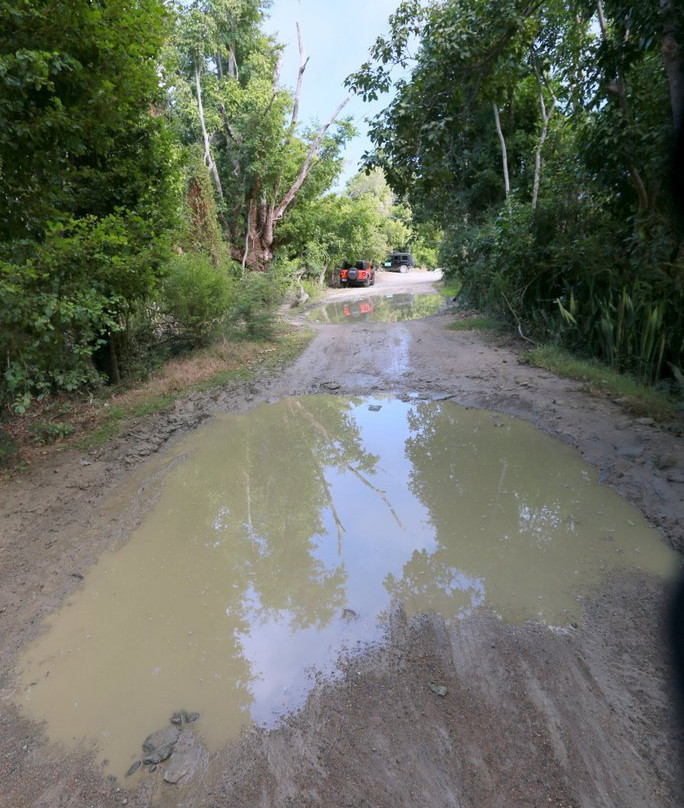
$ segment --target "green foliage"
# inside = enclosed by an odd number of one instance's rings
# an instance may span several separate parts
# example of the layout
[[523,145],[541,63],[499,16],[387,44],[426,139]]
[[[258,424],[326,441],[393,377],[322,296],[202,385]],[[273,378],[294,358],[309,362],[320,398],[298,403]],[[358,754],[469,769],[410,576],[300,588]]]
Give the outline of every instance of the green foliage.
[[157,59],[171,20],[163,0],[114,0],[105,4],[74,0],[55,5],[44,0],[11,0],[0,7],[0,203],[0,293],[5,304],[0,315],[0,340],[4,369],[0,390],[0,402],[13,404],[16,411],[24,411],[33,398],[57,389],[71,390],[100,380],[96,366],[103,351],[114,357],[115,335],[124,329],[130,310],[153,291],[167,247],[164,232],[174,221],[175,158],[165,124],[155,107],[160,98]]
[[331,194],[322,198],[307,200],[294,209],[280,229],[280,254],[295,257],[308,276],[335,282],[334,269],[344,261],[367,259],[379,264],[392,249],[401,248],[411,249],[419,264],[433,268],[437,266],[438,248],[441,232],[431,223],[416,223],[407,204],[398,203],[383,174],[378,168],[368,173],[361,172],[350,178],[344,195]]
[[6,467],[13,464],[18,454],[19,449],[16,443],[7,431],[7,430],[0,425],[0,468]]
[[208,255],[199,253],[189,253],[173,257],[168,263],[157,300],[160,312],[167,319],[166,330],[171,332],[178,343],[196,346],[205,344],[224,330],[228,311],[233,301],[235,282],[224,265],[216,266]]
[[482,308],[505,319],[518,318],[536,337],[597,357],[616,370],[629,372],[647,381],[656,381],[668,360],[678,365],[684,342],[684,331],[680,314],[684,307],[684,290],[666,268],[646,273],[636,260],[627,261],[623,253],[624,246],[610,214],[585,197],[570,206],[565,198],[562,213],[556,201],[547,196],[533,212],[528,204],[515,203],[500,212],[499,217],[480,226],[458,232],[446,242],[444,260],[452,275],[463,280],[462,297],[467,304]]
[[587,346],[612,369],[631,372],[638,378],[652,383],[659,378],[665,356],[681,355],[684,335],[679,314],[684,306],[684,297],[681,293],[673,299],[654,299],[653,288],[637,279],[629,292],[626,287],[609,290],[600,297],[595,294],[579,301],[571,294],[565,305],[558,299],[559,312],[567,324],[571,335],[581,335],[580,347]]
[[[45,222],[65,214],[99,214],[138,199],[144,189],[155,190],[158,181],[149,170],[149,160],[161,127],[149,114],[150,106],[159,96],[156,56],[168,31],[169,16],[161,0],[114,0],[105,4],[73,0],[56,5],[46,0],[11,0],[0,7],[0,198],[9,203],[0,222],[0,241],[42,237]],[[137,177],[131,188],[131,171]]]
[[125,329],[125,316],[133,302],[148,295],[155,282],[165,247],[162,239],[147,240],[147,223],[137,214],[122,211],[102,218],[86,217],[46,226],[44,242],[32,245],[32,256],[22,264],[0,262],[0,294],[6,303],[0,311],[0,349],[5,360],[0,400],[10,402],[18,412],[24,411],[35,396],[42,398],[54,389],[72,391],[81,386],[98,383],[100,376],[93,363],[94,354],[116,333]]
[[[673,140],[672,115],[676,111],[673,74],[663,69],[664,34],[684,43],[684,14],[672,4],[602,2],[603,18],[597,21],[595,2],[571,8],[557,0],[534,4],[516,0],[443,0],[423,6],[407,0],[390,19],[390,35],[375,42],[371,60],[348,81],[368,98],[389,87],[393,66],[408,64],[409,50],[416,54],[411,76],[397,80],[394,101],[374,119],[370,132],[376,149],[366,157],[366,166],[382,166],[395,193],[406,197],[422,221],[433,221],[445,231],[440,260],[449,280],[461,280],[465,302],[514,321],[539,337],[603,359],[613,367],[651,381],[683,364],[684,250],[671,199],[669,159]],[[412,36],[419,38],[418,48],[406,46]]]
[[276,322],[276,307],[282,298],[283,290],[283,280],[275,272],[269,273],[247,273],[237,284],[229,314],[234,334],[244,336],[249,339],[269,339],[273,336]]
[[379,262],[388,250],[388,242],[383,229],[385,218],[371,197],[365,195],[356,199],[332,194],[300,206],[292,212],[281,228],[282,245],[278,253],[293,257],[312,274],[316,273],[330,277],[333,269],[345,260],[355,260],[364,259]]
[[181,243],[185,249],[195,253],[203,252],[209,255],[214,264],[218,265],[225,257],[226,250],[218,218],[218,211],[209,173],[202,157],[197,148],[192,148],[188,156],[186,166],[185,208],[179,235]]
[[414,257],[417,265],[432,270],[437,268],[440,264],[440,251],[443,238],[442,230],[433,221],[423,222],[414,222],[412,224],[412,234],[407,244]]
[[50,444],[61,440],[75,433],[75,428],[73,424],[56,422],[52,421],[39,420],[29,425],[28,429],[32,436],[32,442],[35,444]]

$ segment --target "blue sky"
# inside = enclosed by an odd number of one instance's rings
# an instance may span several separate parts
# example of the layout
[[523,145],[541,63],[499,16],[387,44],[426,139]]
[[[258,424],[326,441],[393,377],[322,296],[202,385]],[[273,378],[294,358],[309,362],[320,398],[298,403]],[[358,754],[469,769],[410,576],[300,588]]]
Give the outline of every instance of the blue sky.
[[[305,73],[300,108],[300,121],[326,121],[347,93],[343,85],[344,79],[367,59],[369,50],[378,35],[388,33],[387,19],[399,4],[399,0],[274,0],[264,29],[286,45],[281,68],[281,83],[294,89],[299,63],[295,22],[300,22],[305,50],[310,59]],[[345,108],[343,115],[352,117],[360,134],[348,145],[345,155],[345,167],[342,184],[357,171],[358,159],[371,145],[364,133],[367,126],[363,119],[382,109],[386,103],[365,104],[360,98],[353,98]]]

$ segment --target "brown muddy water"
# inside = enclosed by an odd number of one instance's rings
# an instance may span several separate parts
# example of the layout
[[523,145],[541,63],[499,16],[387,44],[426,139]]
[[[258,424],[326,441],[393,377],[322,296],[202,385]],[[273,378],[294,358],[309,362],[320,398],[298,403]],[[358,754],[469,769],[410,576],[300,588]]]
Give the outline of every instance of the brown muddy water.
[[419,319],[437,313],[445,308],[445,298],[438,294],[420,294],[400,293],[396,294],[377,295],[341,301],[334,301],[313,309],[308,315],[309,319],[316,322],[336,324],[369,321],[389,323]]
[[334,676],[338,658],[381,638],[391,610],[401,605],[408,616],[431,609],[452,622],[483,608],[508,621],[536,620],[561,631],[582,620],[582,598],[612,570],[642,570],[662,577],[674,573],[676,558],[652,527],[614,491],[598,484],[596,473],[571,449],[525,422],[448,402],[320,396],[294,398],[259,406],[247,414],[219,416],[181,441],[143,520],[122,550],[104,555],[88,573],[78,594],[48,621],[45,633],[23,654],[18,673],[20,701],[27,714],[42,722],[53,741],[96,748],[105,771],[120,777],[141,754],[141,741],[181,708],[202,713],[194,728],[209,750],[236,738],[245,725],[273,726],[281,716],[302,705],[320,675]]

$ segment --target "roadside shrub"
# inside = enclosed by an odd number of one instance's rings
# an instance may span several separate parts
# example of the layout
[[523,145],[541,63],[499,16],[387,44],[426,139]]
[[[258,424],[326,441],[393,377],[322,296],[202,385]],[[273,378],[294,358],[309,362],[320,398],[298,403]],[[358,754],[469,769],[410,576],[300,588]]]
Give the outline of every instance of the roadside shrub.
[[264,273],[249,273],[237,283],[230,311],[230,319],[234,333],[252,339],[270,339],[273,335],[276,319],[276,307],[283,296],[287,281],[276,272]]
[[29,425],[28,431],[32,436],[32,443],[40,445],[51,444],[71,435],[75,433],[75,426],[72,424],[41,420]]
[[24,412],[35,398],[42,398],[55,391],[72,391],[99,383],[106,367],[96,365],[125,328],[125,320],[134,301],[145,299],[157,281],[159,267],[166,250],[165,239],[150,232],[149,223],[139,214],[118,210],[104,217],[89,216],[47,223],[40,240],[0,244],[0,354],[3,358],[3,374],[0,380],[0,402],[9,404],[16,413]]
[[623,247],[629,240],[630,224],[617,220],[600,194],[583,196],[571,193],[565,185],[540,197],[537,209],[516,199],[494,211],[481,223],[450,231],[442,249],[448,279],[460,279],[463,285],[461,294],[465,303],[524,327],[530,336],[601,360],[616,370],[628,372],[645,381],[654,382],[662,373],[681,368],[684,331],[680,313],[684,304],[681,257],[672,261],[673,244],[651,227],[650,252],[646,252],[643,243],[634,240],[627,255]]
[[100,378],[92,362],[92,354],[104,340],[104,335],[120,328],[115,310],[118,301],[108,297],[89,285],[69,290],[35,262],[19,265],[0,263],[0,297],[3,303],[0,313],[0,350],[4,366],[0,384],[0,402],[9,404],[16,413],[25,412],[35,398],[43,398],[54,390],[73,391],[82,386],[97,384]]
[[193,346],[205,345],[222,332],[225,328],[228,313],[234,302],[235,282],[224,265],[215,266],[207,253],[187,253],[176,256],[169,261],[157,300],[160,314],[166,329],[170,331],[176,341]]

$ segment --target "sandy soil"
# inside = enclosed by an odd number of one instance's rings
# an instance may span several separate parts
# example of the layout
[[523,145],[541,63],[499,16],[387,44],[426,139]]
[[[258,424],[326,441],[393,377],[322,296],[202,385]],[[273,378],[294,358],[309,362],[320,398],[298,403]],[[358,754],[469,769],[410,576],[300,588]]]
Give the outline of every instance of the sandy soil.
[[[310,392],[418,394],[503,411],[526,419],[574,446],[612,485],[640,509],[673,548],[684,550],[684,451],[681,438],[624,412],[617,403],[592,396],[577,384],[519,363],[522,345],[444,328],[457,315],[447,312],[421,321],[387,325],[375,323],[316,326],[317,335],[303,356],[286,371],[218,392],[188,395],[173,411],[132,425],[127,434],[92,454],[49,453],[40,467],[0,486],[0,805],[80,808],[112,806],[296,806],[457,807],[578,806],[589,808],[672,808],[682,804],[681,777],[684,733],[673,717],[669,658],[663,631],[671,584],[637,575],[612,577],[586,601],[584,622],[576,629],[559,634],[537,624],[507,625],[485,615],[449,627],[432,615],[407,622],[401,613],[393,615],[386,642],[359,658],[347,660],[341,681],[317,685],[304,709],[275,731],[245,730],[240,742],[211,755],[208,766],[183,786],[165,785],[158,771],[137,790],[102,776],[87,753],[66,755],[16,711],[12,673],[18,652],[39,632],[42,620],[74,592],[98,554],[125,541],[144,510],[149,483],[164,465],[164,448],[217,411],[243,411],[262,401]],[[373,292],[421,290],[437,278],[431,273],[412,272],[407,275],[380,274]],[[332,290],[336,299],[368,294],[368,290]],[[449,689],[445,697],[434,694],[427,683],[439,681]],[[367,344],[362,359],[348,346]]]

